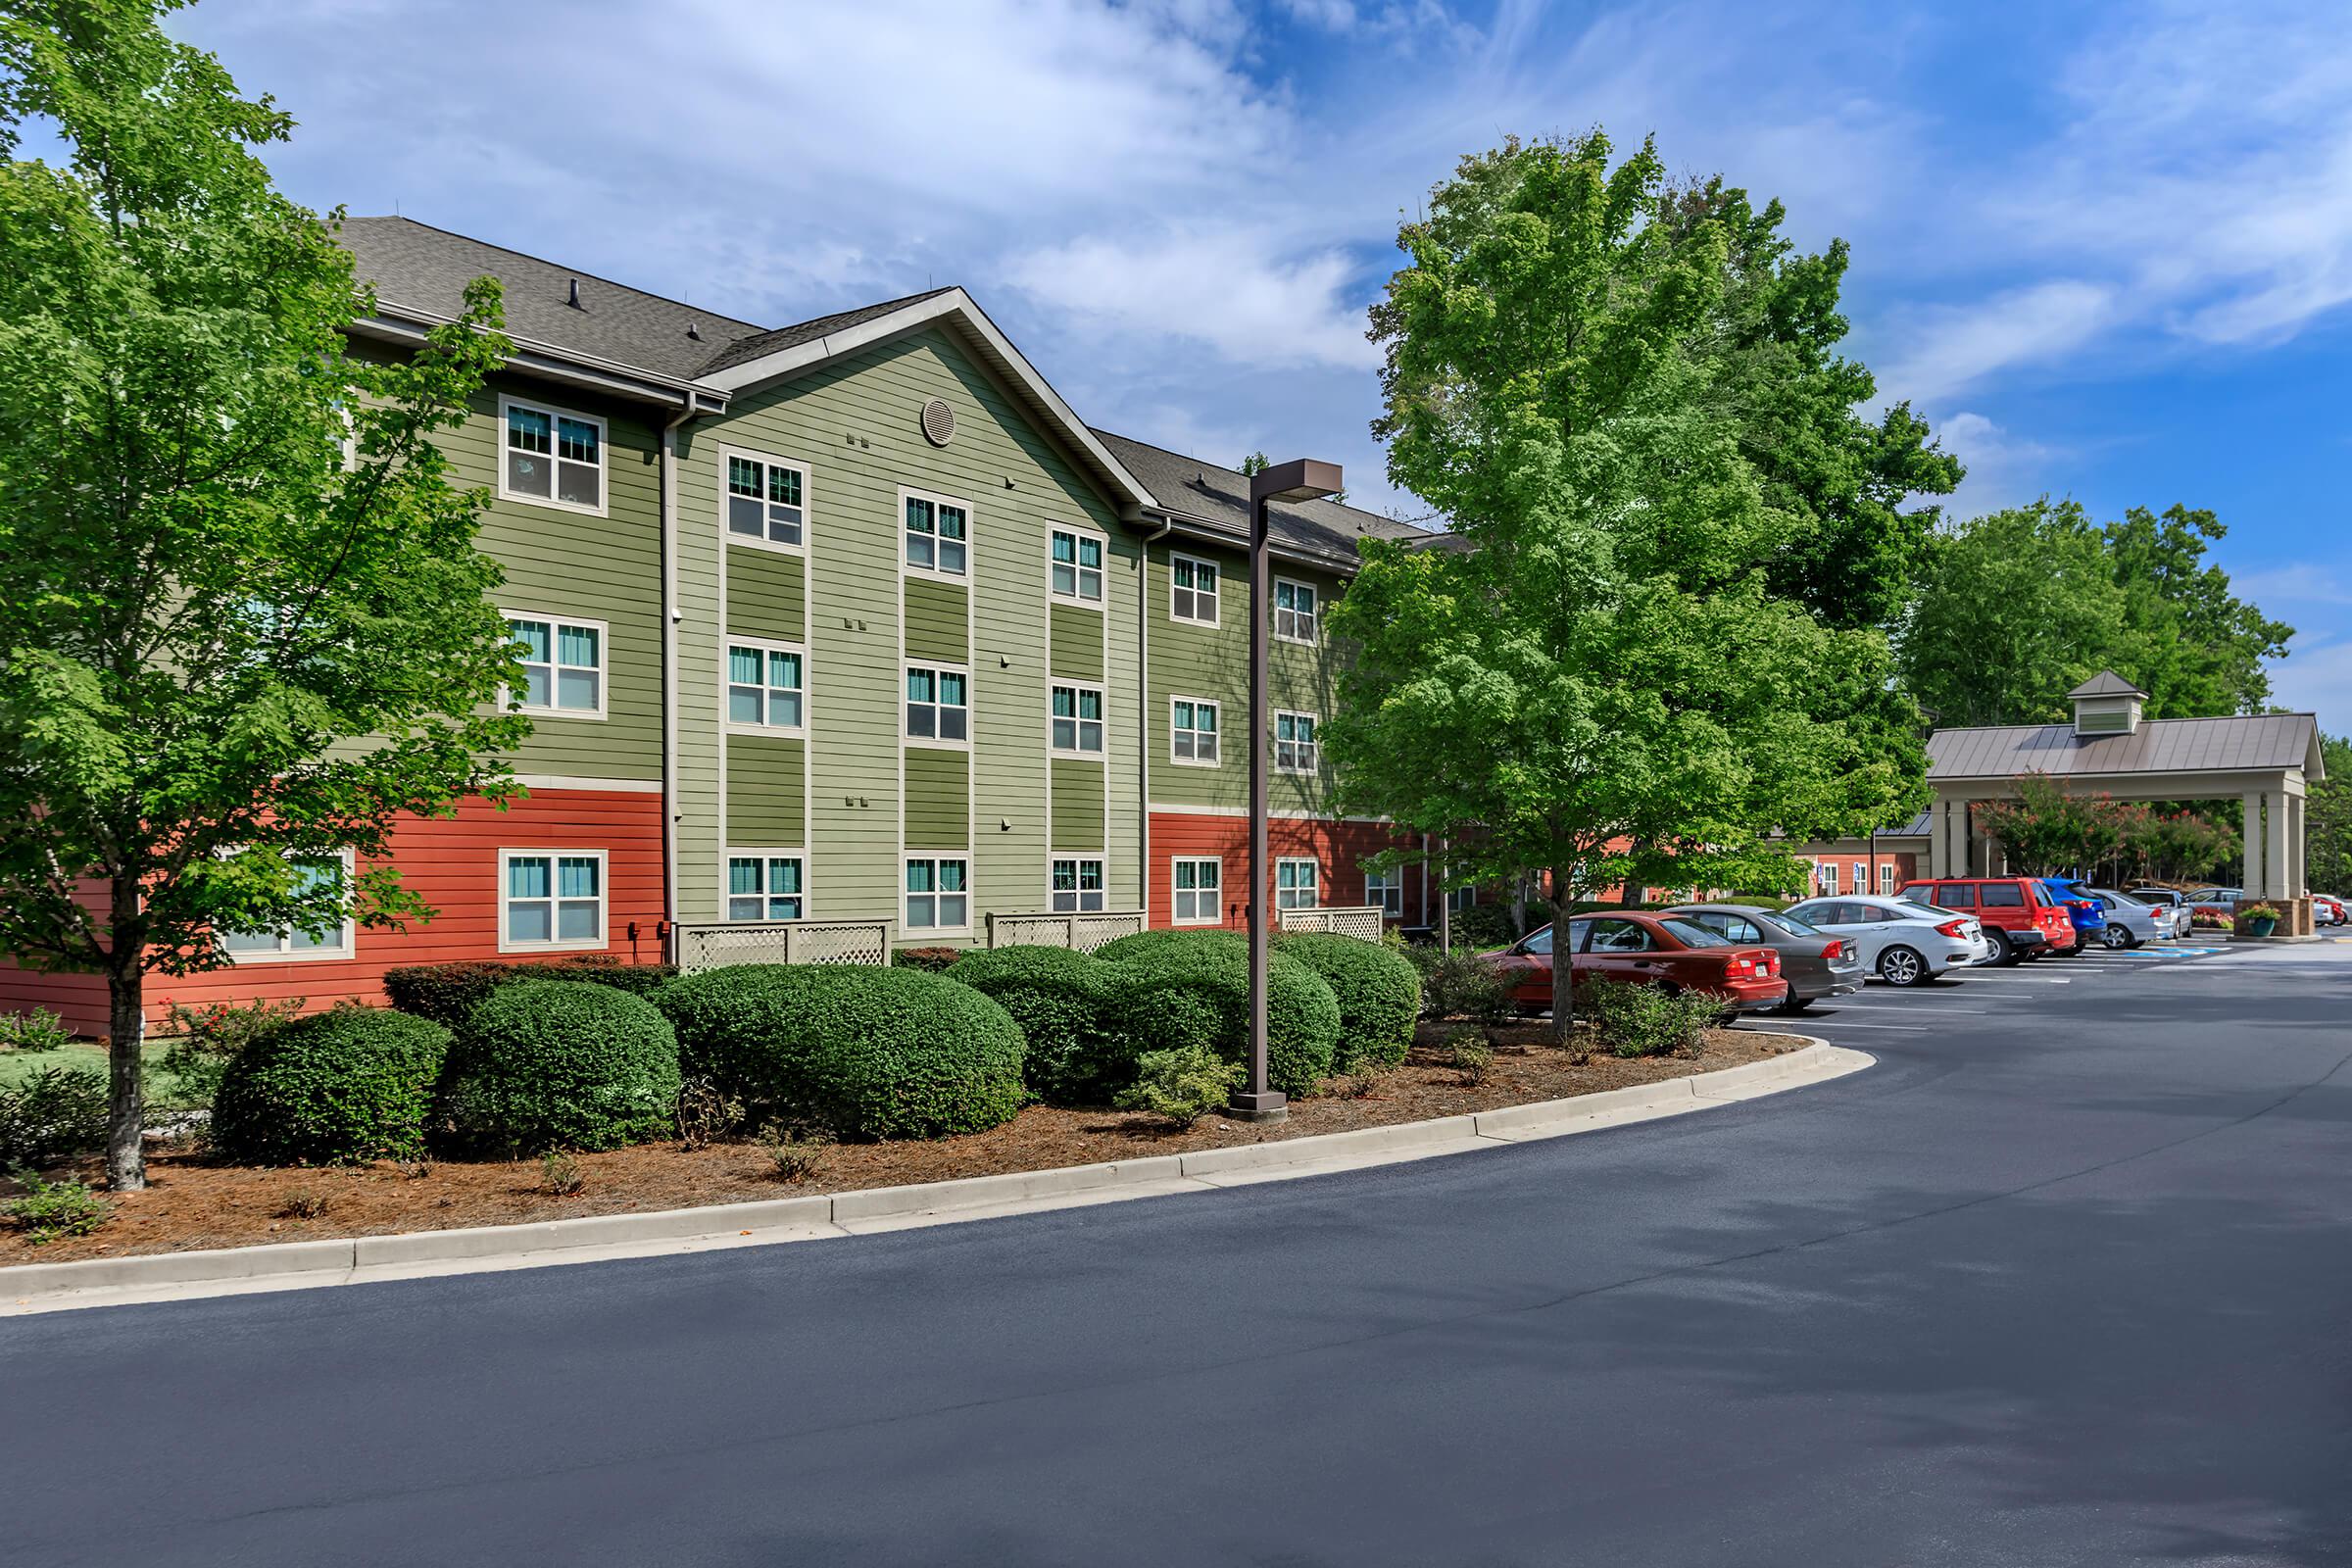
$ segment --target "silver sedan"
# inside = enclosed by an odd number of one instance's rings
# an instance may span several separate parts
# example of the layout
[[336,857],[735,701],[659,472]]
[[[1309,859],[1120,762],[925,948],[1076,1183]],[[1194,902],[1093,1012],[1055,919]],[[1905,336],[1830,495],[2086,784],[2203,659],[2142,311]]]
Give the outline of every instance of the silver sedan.
[[1960,912],[1889,897],[1818,898],[1791,906],[1787,912],[1813,926],[1856,943],[1866,963],[1886,982],[1904,988],[1985,961],[1991,950],[1976,918]]
[[2159,941],[2185,935],[2190,922],[2187,906],[2155,905],[2114,890],[2089,886],[2083,891],[2100,903],[2105,912],[2104,945],[2110,949],[2123,950],[2139,947],[2144,942]]

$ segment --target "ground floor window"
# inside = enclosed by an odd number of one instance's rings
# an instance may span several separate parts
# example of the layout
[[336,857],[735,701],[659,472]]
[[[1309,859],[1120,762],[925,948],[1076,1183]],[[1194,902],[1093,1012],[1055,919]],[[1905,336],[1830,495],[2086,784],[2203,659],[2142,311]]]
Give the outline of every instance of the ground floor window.
[[502,851],[502,950],[557,948],[603,948],[607,940],[606,856],[604,851]]
[[1105,906],[1103,861],[1100,858],[1054,858],[1051,865],[1051,909],[1055,912],[1086,912],[1102,910]]
[[909,930],[950,931],[965,929],[969,923],[968,893],[968,862],[963,857],[906,858],[904,925]]
[[1896,867],[1889,863],[1882,863],[1879,868],[1879,890],[1881,897],[1891,896],[1896,885]]
[[[318,935],[293,928],[255,931],[220,930],[220,948],[238,961],[302,960],[348,958],[355,952],[355,929],[352,922],[344,919]],[[325,886],[348,887],[354,874],[354,856],[348,849],[337,856],[296,861],[295,873],[301,892],[308,893]]]
[[728,858],[727,919],[742,922],[797,920],[805,917],[805,861],[799,854],[731,853]]
[[1403,874],[1400,868],[1384,871],[1369,871],[1366,875],[1366,904],[1382,908],[1385,917],[1401,919],[1403,911]]
[[1215,858],[1177,858],[1172,860],[1173,919],[1174,924],[1215,924],[1221,920],[1221,861]]
[[1276,872],[1277,909],[1305,909],[1318,907],[1318,869],[1316,860],[1308,858],[1282,858],[1277,860]]

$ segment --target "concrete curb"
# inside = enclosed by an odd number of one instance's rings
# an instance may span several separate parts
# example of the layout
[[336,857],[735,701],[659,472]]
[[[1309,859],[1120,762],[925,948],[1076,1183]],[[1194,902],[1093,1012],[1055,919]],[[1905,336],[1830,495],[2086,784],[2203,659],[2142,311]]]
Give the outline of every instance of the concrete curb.
[[1428,1157],[1689,1112],[1841,1076],[1874,1063],[1868,1054],[1799,1035],[1811,1043],[1794,1053],[1710,1073],[1487,1112],[1177,1154],[789,1199],[499,1226],[395,1234],[0,1268],[0,1315],[172,1298],[295,1289],[832,1237],[1269,1180]]

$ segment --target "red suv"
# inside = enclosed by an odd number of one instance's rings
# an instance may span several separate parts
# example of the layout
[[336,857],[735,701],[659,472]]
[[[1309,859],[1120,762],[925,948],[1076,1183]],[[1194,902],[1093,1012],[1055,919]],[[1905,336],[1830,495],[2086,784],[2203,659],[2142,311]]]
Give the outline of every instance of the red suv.
[[[1569,923],[1573,980],[1580,985],[1594,980],[1654,985],[1666,990],[1702,992],[1721,998],[1729,1011],[1747,1011],[1781,1004],[1788,994],[1777,952],[1769,946],[1739,944],[1687,918],[1630,911],[1622,914],[1593,913],[1574,917]],[[1519,1005],[1546,1011],[1552,1004],[1553,931],[1546,925],[1494,958]]]
[[1992,950],[1987,963],[2005,965],[2045,953],[2066,953],[2075,947],[2080,939],[2067,909],[2052,899],[2037,879],[2028,877],[1945,878],[1906,883],[1898,889],[1896,897],[1976,916]]

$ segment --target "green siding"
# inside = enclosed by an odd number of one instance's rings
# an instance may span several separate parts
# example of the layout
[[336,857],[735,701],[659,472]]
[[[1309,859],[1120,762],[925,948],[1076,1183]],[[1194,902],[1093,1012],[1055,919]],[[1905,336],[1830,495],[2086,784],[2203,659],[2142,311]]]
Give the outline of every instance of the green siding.
[[726,839],[728,847],[788,848],[806,845],[806,741],[743,735],[726,736]]
[[1051,762],[1052,829],[1051,847],[1056,851],[1101,850],[1104,848],[1104,767],[1094,763],[1057,760]]
[[962,849],[968,847],[971,796],[967,767],[968,754],[958,751],[910,748],[906,752],[905,842],[907,849]]
[[905,583],[905,644],[907,657],[959,664],[970,663],[967,590],[961,586],[909,576]]
[[1103,613],[1055,604],[1050,612],[1052,672],[1055,677],[1100,682],[1104,680]]
[[799,642],[806,636],[806,565],[800,557],[769,550],[729,545],[725,562],[727,593],[726,630],[737,634]]

